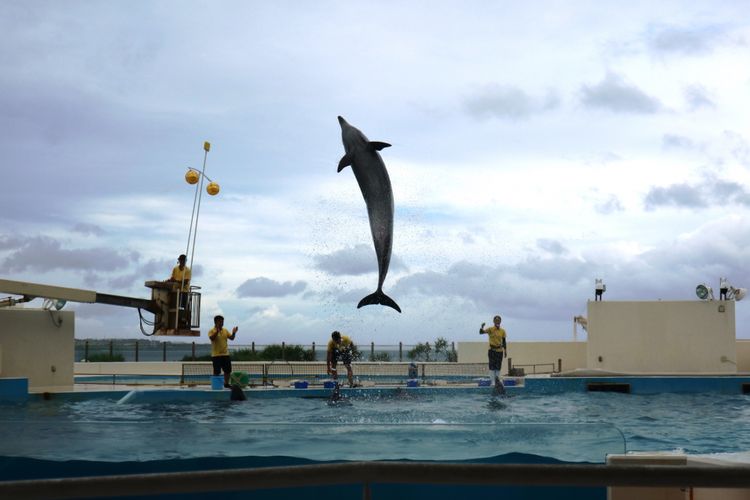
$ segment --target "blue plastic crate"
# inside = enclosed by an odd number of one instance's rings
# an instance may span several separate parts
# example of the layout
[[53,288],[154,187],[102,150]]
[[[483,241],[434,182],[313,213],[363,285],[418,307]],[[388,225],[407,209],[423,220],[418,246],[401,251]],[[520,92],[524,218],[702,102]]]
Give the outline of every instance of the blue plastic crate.
[[407,387],[419,387],[420,384],[418,379],[411,379],[407,380]]
[[308,382],[306,381],[295,381],[294,384],[294,388],[297,389],[307,389],[308,387]]

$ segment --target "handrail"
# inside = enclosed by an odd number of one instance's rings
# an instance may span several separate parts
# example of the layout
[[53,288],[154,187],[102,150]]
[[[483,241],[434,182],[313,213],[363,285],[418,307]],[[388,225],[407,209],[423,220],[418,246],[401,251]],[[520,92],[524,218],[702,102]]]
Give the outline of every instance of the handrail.
[[605,465],[591,464],[458,464],[415,462],[381,462],[373,461],[243,469],[145,474],[0,482],[0,498],[17,498],[47,500],[57,499],[170,494],[228,491],[331,485],[362,484],[365,498],[369,498],[371,484],[419,484],[599,486],[750,488],[750,466]]

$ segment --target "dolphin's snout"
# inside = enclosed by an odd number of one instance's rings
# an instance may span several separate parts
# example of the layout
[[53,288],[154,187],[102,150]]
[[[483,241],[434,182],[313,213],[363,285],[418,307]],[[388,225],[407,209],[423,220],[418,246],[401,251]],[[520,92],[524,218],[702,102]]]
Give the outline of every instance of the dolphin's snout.
[[341,116],[338,116],[338,121],[340,125],[348,124],[345,119]]

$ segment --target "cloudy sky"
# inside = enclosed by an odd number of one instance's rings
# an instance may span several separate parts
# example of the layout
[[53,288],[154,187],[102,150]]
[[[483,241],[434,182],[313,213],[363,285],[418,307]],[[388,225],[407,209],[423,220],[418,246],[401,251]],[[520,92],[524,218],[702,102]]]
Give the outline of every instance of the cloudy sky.
[[[187,167],[202,167],[204,139],[212,143],[205,172],[223,188],[217,197],[203,196],[194,257],[194,283],[203,287],[203,333],[217,312],[241,327],[238,342],[324,342],[336,328],[365,343],[478,340],[477,325],[500,313],[511,340],[564,340],[572,338],[572,316],[586,313],[596,277],[606,280],[608,300],[695,300],[695,285],[705,281],[716,289],[721,275],[737,286],[750,286],[750,19],[745,1],[612,1],[240,2],[218,1],[94,2],[5,0],[0,21],[0,151],[0,278],[90,289],[106,293],[148,298],[144,280],[165,279],[187,244],[194,190],[183,180]],[[335,172],[343,150],[337,114],[362,130],[369,138],[394,145],[381,152],[391,178],[396,206],[393,257],[384,288],[404,312],[378,306],[356,309],[357,302],[376,288],[377,270],[364,202],[351,170]],[[76,304],[77,337],[140,337],[136,311],[109,306]],[[737,305],[737,337],[750,338],[750,300]]]

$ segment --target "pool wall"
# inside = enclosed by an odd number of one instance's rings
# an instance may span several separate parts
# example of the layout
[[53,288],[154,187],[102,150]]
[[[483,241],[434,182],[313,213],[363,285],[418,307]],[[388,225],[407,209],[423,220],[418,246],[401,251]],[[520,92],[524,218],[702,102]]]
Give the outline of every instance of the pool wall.
[[[55,461],[13,457],[0,457],[0,481],[76,477],[219,470],[248,468],[309,465],[334,462],[315,461],[291,457],[275,456],[271,457],[218,457],[137,462],[65,461]],[[454,500],[458,498],[490,498],[517,499],[548,498],[560,499],[603,500],[607,498],[606,488],[602,487],[485,486],[459,485],[420,485],[377,483],[371,485],[371,498],[387,498],[391,500],[414,500],[420,498],[430,498],[436,500]],[[341,486],[325,486],[269,489],[246,491],[213,492],[188,494],[139,496],[138,499],[173,499],[202,500],[217,498],[225,500],[235,500],[251,498],[255,500],[294,500],[306,498],[362,499],[363,495],[361,483]],[[514,453],[500,456],[451,463],[472,463],[559,464],[564,462],[534,455]]]
[[[512,396],[527,394],[555,394],[569,392],[624,392],[630,394],[695,393],[750,394],[750,376],[724,376],[702,377],[619,376],[615,377],[531,377],[509,379],[517,384],[506,386],[507,395]],[[148,387],[130,388],[116,388],[113,384],[112,389],[103,387],[99,390],[73,391],[50,393],[31,393],[29,399],[58,399],[76,401],[99,398],[120,399],[130,394],[125,403],[148,403],[170,401],[195,401],[224,400],[229,398],[230,390],[211,390],[207,386],[171,388]],[[355,398],[416,394],[477,393],[492,394],[494,388],[475,385],[400,387],[387,386],[379,387],[341,388],[342,396]],[[268,399],[294,397],[328,399],[333,391],[316,385],[305,389],[266,387],[248,389],[244,391],[248,398]],[[25,400],[23,379],[0,379],[16,381],[0,385],[0,401]],[[2,389],[6,384],[9,388],[7,397]]]

